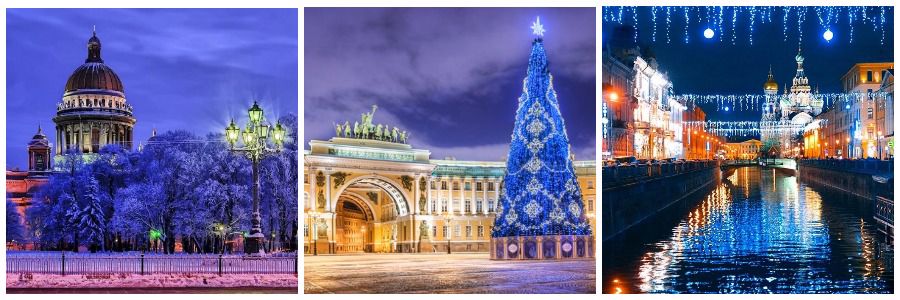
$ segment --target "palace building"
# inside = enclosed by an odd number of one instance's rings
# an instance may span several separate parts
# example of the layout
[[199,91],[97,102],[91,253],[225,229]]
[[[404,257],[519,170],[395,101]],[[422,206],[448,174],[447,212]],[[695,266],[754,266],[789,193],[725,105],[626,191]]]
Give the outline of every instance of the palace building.
[[[449,245],[452,251],[473,252],[488,252],[494,218],[499,205],[501,187],[506,165],[505,161],[464,161],[452,159],[438,160],[430,158],[430,151],[412,148],[406,141],[406,132],[394,135],[371,124],[371,114],[364,114],[362,124],[345,124],[335,137],[327,141],[312,140],[304,154],[304,253],[400,252],[446,252]],[[579,186],[582,191],[585,210],[595,233],[596,184],[595,161],[574,161]],[[369,128],[373,128],[377,135],[370,133]]]

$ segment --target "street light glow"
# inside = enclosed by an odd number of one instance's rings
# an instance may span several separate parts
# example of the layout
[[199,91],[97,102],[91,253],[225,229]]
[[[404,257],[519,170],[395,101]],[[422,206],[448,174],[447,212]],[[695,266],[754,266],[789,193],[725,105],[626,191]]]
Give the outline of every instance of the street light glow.
[[705,38],[709,39],[713,38],[715,34],[713,30],[710,28],[706,28],[703,33]]

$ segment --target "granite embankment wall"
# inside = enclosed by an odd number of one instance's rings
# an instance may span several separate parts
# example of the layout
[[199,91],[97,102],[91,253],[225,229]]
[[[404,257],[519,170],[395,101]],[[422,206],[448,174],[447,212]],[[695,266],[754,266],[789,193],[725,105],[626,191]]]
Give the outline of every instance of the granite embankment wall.
[[606,240],[616,236],[650,218],[661,211],[695,193],[707,191],[722,179],[718,161],[700,161],[694,162],[651,164],[628,166],[602,167],[602,213],[600,217],[602,224],[602,239]]

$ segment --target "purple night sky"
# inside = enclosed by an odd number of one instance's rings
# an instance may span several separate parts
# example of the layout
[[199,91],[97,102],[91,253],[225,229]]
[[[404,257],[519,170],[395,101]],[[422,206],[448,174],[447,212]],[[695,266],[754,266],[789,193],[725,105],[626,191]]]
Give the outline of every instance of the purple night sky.
[[223,131],[232,115],[240,123],[246,122],[246,109],[258,98],[269,119],[298,111],[298,76],[297,9],[7,9],[7,168],[27,168],[26,145],[41,124],[55,146],[53,123],[56,105],[61,99],[67,78],[87,58],[86,44],[94,24],[102,44],[102,58],[120,77],[124,85],[127,100],[133,106],[137,123],[134,129],[135,145],[148,139],[154,127],[159,132],[170,130],[187,130],[199,135]]
[[573,151],[577,160],[593,160],[595,156],[595,33],[595,8],[405,8],[399,9],[365,8],[359,9],[307,8],[305,12],[305,116],[305,149],[311,139],[326,140],[334,136],[333,122],[355,121],[375,103],[379,106],[373,121],[398,127],[411,133],[410,144],[415,148],[431,150],[433,160],[451,156],[461,160],[502,160],[507,155],[518,98],[521,94],[533,37],[530,26],[538,15],[546,30],[544,38],[557,93]]

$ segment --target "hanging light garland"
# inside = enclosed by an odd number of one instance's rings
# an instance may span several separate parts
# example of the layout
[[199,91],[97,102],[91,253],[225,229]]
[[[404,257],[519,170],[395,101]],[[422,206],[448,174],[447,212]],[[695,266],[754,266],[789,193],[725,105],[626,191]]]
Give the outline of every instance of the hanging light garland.
[[[784,100],[789,100],[792,94],[777,94],[773,95],[757,94],[729,95],[710,95],[688,94],[673,95],[672,97],[684,105],[695,104],[716,104],[717,111],[760,111],[766,100],[774,97],[774,103],[780,103]],[[824,110],[837,104],[847,105],[864,101],[873,101],[877,99],[886,99],[891,93],[874,91],[872,92],[832,93],[810,93],[810,101],[820,101]]]
[[[735,137],[754,136],[762,134],[776,134],[785,133],[796,134],[804,131],[806,125],[792,124],[789,119],[784,121],[687,121],[683,122],[684,130],[691,131],[695,133],[699,131],[725,137]],[[821,119],[818,124],[820,126],[827,124],[827,120]]]
[[[694,24],[705,39],[721,42],[730,41],[733,45],[737,44],[738,30],[744,23],[748,27],[739,31],[747,33],[747,41],[752,46],[754,42],[754,34],[757,24],[774,24],[781,21],[783,38],[786,43],[793,30],[788,29],[792,27],[796,28],[796,38],[798,43],[802,43],[804,33],[803,28],[808,15],[814,15],[823,39],[829,43],[838,35],[847,33],[849,43],[853,43],[855,26],[871,27],[873,31],[881,35],[880,44],[884,46],[887,21],[886,14],[893,14],[893,6],[823,6],[819,7],[803,6],[786,6],[782,7],[762,6],[739,7],[735,6],[717,6],[695,7],[689,6],[657,7],[612,6],[603,8],[603,21],[636,27],[646,22],[651,24],[651,41],[656,42],[658,26],[665,20],[665,29],[666,43],[672,43],[671,32],[673,19],[681,18],[684,25],[682,42],[689,43],[691,34],[689,27]],[[837,25],[845,20],[848,27],[845,31],[839,31]],[[638,41],[638,33],[635,29],[634,42]],[[730,24],[726,24],[726,19],[730,19]],[[658,14],[665,13],[664,17]]]

